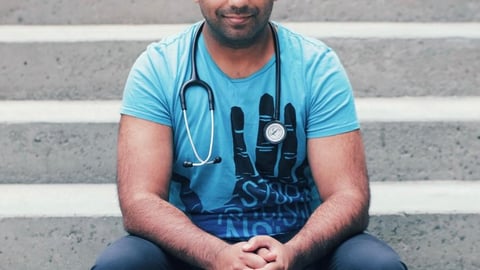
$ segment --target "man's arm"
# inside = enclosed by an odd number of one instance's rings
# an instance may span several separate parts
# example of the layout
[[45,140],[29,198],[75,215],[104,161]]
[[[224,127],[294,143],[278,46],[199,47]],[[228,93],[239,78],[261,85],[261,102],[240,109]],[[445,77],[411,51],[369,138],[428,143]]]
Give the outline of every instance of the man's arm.
[[[261,250],[264,257],[271,256],[275,259],[263,269],[302,269],[307,265],[321,258],[348,237],[365,230],[369,219],[368,213],[370,196],[363,144],[359,130],[343,134],[322,138],[310,139],[307,145],[309,162],[316,185],[322,199],[322,203],[313,213],[300,232],[283,246],[272,238],[262,236],[251,239],[248,245],[244,246],[245,251]],[[269,252],[262,248],[267,248]]]
[[209,234],[195,226],[185,214],[168,202],[169,186],[173,159],[172,132],[170,127],[128,116],[122,116],[120,123],[118,142],[118,165],[117,172],[118,190],[120,205],[122,211],[125,229],[130,233],[144,237],[156,243],[172,254],[178,254],[188,262],[206,269],[229,269],[237,264],[242,266],[249,265],[254,269],[265,265],[265,261],[255,254],[243,252],[240,245],[229,245],[220,239]]
[[312,259],[319,259],[324,256],[335,247],[348,237],[365,230],[368,224],[369,217],[368,212],[370,199],[370,195],[364,149],[360,130],[325,138],[310,139],[307,146],[309,161],[314,179],[323,203],[317,208],[301,231],[285,245],[294,250],[301,262],[310,263]]

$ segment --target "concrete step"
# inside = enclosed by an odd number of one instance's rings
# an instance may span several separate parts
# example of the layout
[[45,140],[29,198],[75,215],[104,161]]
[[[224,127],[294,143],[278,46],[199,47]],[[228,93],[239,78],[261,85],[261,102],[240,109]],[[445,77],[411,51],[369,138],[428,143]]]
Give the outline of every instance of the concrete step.
[[[349,74],[357,96],[367,97],[418,96],[471,96],[479,94],[480,76],[480,60],[480,23],[453,24],[381,23],[289,23],[288,27],[323,40],[337,51]],[[48,99],[57,100],[72,100],[120,99],[127,75],[135,59],[151,41],[160,39],[185,27],[184,25],[148,25],[138,26],[126,25],[91,26],[0,26],[0,55],[4,61],[0,65],[0,100]]]
[[[369,169],[372,181],[399,181],[411,179],[440,180],[450,179],[469,180],[480,179],[480,132],[478,128],[480,120],[480,97],[459,97],[455,98],[423,97],[419,98],[357,98],[357,105],[365,140]],[[0,105],[0,156],[0,179],[5,183],[62,183],[67,180],[75,183],[112,183],[115,177],[115,156],[119,101],[2,101]]]
[[[132,1],[122,0],[98,0],[68,1],[48,0],[39,2],[24,0],[3,0],[0,9],[0,24],[131,24],[179,23],[196,21],[201,18],[198,6],[193,1],[187,0],[174,1],[164,0],[157,1],[141,0]],[[313,1],[303,0],[295,1],[276,1],[272,18],[293,21],[417,21],[421,22],[430,21],[480,21],[480,3],[475,0],[425,0],[421,1],[383,0],[359,0],[355,1],[339,0]]]
[[[120,217],[121,215],[118,203],[116,186],[113,182],[109,184],[0,184],[0,218],[47,217]],[[380,182],[371,182],[371,189],[372,197],[370,211],[371,215],[428,214],[459,214],[480,213],[480,179],[473,181],[443,180],[430,180],[426,181],[417,179],[399,182],[392,181]]]
[[[115,194],[115,185],[0,185],[0,193],[8,195],[0,197],[0,237],[4,243],[0,248],[0,269],[56,269],[60,266],[73,270],[89,268],[99,253],[110,243],[124,234]],[[446,181],[433,182],[412,181],[402,182],[372,183],[372,215],[369,231],[383,239],[398,251],[412,270],[438,269],[443,270],[478,269],[480,262],[477,245],[480,240],[478,232],[480,228],[480,203],[477,195],[480,191],[480,181],[470,182]]]
[[[120,217],[70,217],[66,218],[0,218],[0,237],[2,241],[0,248],[0,270],[28,270],[32,269],[41,270],[61,269],[80,270],[89,269],[98,255],[107,245],[125,234]],[[371,218],[369,231],[391,245],[406,262],[410,270],[457,270],[461,269],[470,270],[480,269],[480,261],[478,253],[480,214],[422,214],[402,215],[376,215]]]
[[[198,8],[192,1],[98,0],[70,1],[47,0],[40,2],[21,0],[3,0],[0,7],[0,101],[0,134],[0,240],[0,269],[88,269],[100,251],[117,238],[124,235],[115,190],[115,151],[119,101],[127,74],[135,58],[150,42],[176,32],[201,18]],[[362,123],[372,184],[372,217],[369,230],[391,244],[403,257],[411,270],[438,269],[443,270],[480,269],[478,250],[480,223],[479,193],[480,189],[480,91],[480,2],[475,0],[439,0],[407,1],[362,0],[356,1],[336,0],[318,1],[276,1],[273,18],[287,23],[293,29],[323,40],[337,51],[346,67],[356,91],[359,114]]]

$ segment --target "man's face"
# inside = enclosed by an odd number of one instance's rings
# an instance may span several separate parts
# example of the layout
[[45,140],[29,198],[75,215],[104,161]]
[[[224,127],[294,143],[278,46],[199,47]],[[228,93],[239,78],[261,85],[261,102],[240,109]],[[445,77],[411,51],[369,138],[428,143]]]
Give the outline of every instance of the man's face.
[[214,37],[220,42],[232,46],[243,47],[253,43],[260,33],[265,29],[271,14],[274,0],[235,0],[230,1],[226,0],[195,0],[199,5],[202,13]]

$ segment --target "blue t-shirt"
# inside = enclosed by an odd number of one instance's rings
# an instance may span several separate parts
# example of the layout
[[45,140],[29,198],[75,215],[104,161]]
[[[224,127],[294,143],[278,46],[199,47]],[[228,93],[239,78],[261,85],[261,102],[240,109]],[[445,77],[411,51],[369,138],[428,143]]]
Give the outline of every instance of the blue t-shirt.
[[[194,35],[200,24],[196,23],[184,32],[152,44],[139,56],[130,73],[126,84],[121,113],[169,126],[173,129],[174,151],[173,169],[170,190],[170,202],[186,213],[198,227],[223,239],[247,239],[258,234],[279,235],[299,230],[305,223],[313,211],[321,202],[307,162],[306,143],[307,139],[334,135],[354,130],[359,128],[350,84],[344,69],[335,53],[322,42],[295,33],[276,23],[280,42],[281,68],[281,94],[280,119],[287,127],[287,139],[278,145],[269,144],[263,137],[263,126],[272,118],[275,101],[275,56],[259,70],[248,77],[240,79],[232,79],[222,72],[209,55],[202,36],[199,40],[196,59],[199,77],[212,87],[214,99],[214,136],[212,157],[221,156],[222,163],[190,168],[183,167],[184,161],[198,162],[189,141],[182,113],[179,92],[183,83],[190,79],[191,73],[190,49],[193,43]],[[188,121],[194,144],[201,158],[205,158],[209,152],[211,122],[206,91],[195,85],[186,91]]]

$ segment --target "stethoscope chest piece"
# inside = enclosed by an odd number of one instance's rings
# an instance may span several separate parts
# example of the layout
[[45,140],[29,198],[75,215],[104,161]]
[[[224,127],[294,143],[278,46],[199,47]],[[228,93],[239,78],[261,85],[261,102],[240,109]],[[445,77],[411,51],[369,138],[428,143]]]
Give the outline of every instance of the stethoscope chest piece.
[[264,138],[272,144],[278,144],[282,142],[283,142],[286,137],[287,132],[286,131],[286,127],[279,121],[275,120],[266,124],[264,128]]

